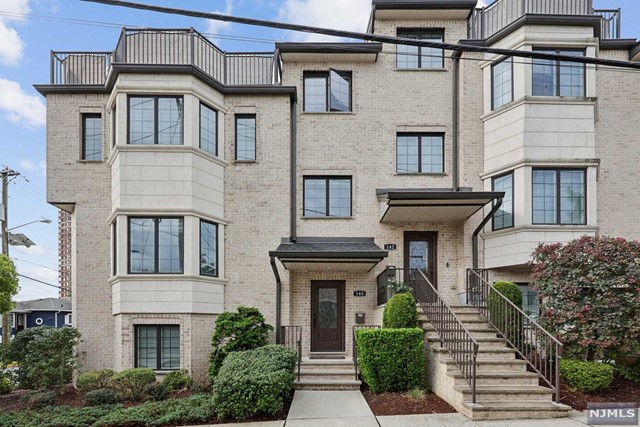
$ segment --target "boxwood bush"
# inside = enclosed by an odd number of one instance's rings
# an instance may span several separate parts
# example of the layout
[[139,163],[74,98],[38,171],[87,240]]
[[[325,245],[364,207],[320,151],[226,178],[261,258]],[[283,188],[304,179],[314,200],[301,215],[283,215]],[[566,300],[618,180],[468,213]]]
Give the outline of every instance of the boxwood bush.
[[101,369],[99,370],[88,371],[80,374],[76,381],[76,388],[82,393],[87,393],[94,390],[109,388],[111,379],[116,373],[110,369]]
[[176,391],[186,389],[190,387],[192,383],[192,379],[185,370],[171,372],[164,377],[163,383],[169,391]]
[[386,304],[383,314],[383,328],[413,328],[417,327],[418,317],[416,302],[412,294],[408,293],[400,293],[393,296]]
[[260,414],[272,415],[283,409],[285,400],[289,398],[293,389],[294,376],[293,372],[298,354],[294,350],[278,345],[269,345],[257,349],[240,352],[230,353],[224,361],[214,384],[214,391],[213,404],[219,417],[241,420]]
[[357,331],[357,343],[358,359],[362,378],[373,393],[397,391],[407,391],[413,388],[424,386],[425,365],[424,344],[423,338],[424,330],[417,328],[409,328],[405,329],[365,329]]
[[87,402],[90,406],[95,406],[109,404],[114,404],[118,403],[118,396],[115,390],[107,388],[103,388],[90,391],[85,394],[85,398]]
[[116,373],[111,379],[111,384],[121,395],[124,400],[140,400],[144,395],[144,390],[147,385],[155,383],[156,379],[154,371],[147,368],[132,368]]
[[560,359],[560,375],[571,385],[583,391],[591,393],[600,390],[609,386],[613,381],[614,367],[604,363],[586,361],[571,359]]

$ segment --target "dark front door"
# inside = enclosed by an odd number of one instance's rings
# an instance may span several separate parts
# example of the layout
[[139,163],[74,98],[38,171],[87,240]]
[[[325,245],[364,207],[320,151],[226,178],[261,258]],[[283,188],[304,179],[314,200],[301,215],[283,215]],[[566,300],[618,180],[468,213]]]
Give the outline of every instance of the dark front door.
[[345,281],[311,281],[311,352],[339,352],[344,351],[345,317]]
[[[405,246],[404,251],[405,269],[421,269],[429,279],[433,285],[437,288],[437,259],[436,255],[437,241],[437,234],[434,232],[405,232]],[[413,283],[414,291],[417,300],[424,302],[425,297],[424,292],[419,292],[419,287],[417,283]],[[409,278],[408,282],[419,280],[424,281],[423,277],[415,272],[411,273],[409,270],[405,270]],[[420,285],[424,286],[426,284],[422,283]]]

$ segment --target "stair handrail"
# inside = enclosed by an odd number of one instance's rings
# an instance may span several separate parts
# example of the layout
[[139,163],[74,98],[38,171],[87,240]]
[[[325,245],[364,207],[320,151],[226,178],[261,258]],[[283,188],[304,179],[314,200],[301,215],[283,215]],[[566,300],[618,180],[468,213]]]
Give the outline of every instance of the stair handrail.
[[[300,381],[301,375],[302,347],[302,326],[281,326],[281,344],[293,349],[296,349],[297,353],[296,361],[297,373],[297,381]],[[292,331],[295,333],[292,334],[288,331]]]
[[364,325],[354,325],[352,328],[352,351],[355,374],[355,380],[358,381],[359,379],[358,363],[357,346],[357,336],[356,331],[363,329],[379,329],[382,327],[379,325]]
[[[448,351],[463,376],[464,380],[469,384],[472,394],[472,403],[476,404],[477,364],[477,358],[479,343],[471,334],[437,290],[431,281],[422,269],[409,269],[417,271],[428,285],[426,290],[419,280],[415,282],[426,298],[427,302],[418,304],[427,318],[432,324],[440,338],[440,345]],[[445,325],[451,328],[446,330]]]
[[[488,271],[481,269],[467,269],[467,278],[466,287],[467,303],[478,308],[482,317],[497,330],[522,359],[526,361],[529,365],[555,393],[555,402],[560,403],[560,388],[559,384],[560,370],[560,361],[564,345],[555,337],[488,282]],[[489,305],[490,294],[496,295],[498,299],[497,310],[501,313],[501,317],[492,315]],[[548,361],[553,357],[553,365]],[[521,327],[522,333],[518,332]]]

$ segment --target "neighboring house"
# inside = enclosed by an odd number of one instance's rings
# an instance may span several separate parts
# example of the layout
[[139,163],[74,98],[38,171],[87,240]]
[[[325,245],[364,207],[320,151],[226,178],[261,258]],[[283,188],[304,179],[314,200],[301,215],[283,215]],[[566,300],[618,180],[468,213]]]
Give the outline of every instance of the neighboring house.
[[[640,239],[637,187],[639,74],[610,68],[464,52],[458,57],[437,49],[374,43],[277,43],[274,51],[262,54],[221,52],[195,30],[124,29],[113,52],[80,53],[52,52],[52,82],[35,87],[47,100],[47,196],[50,203],[72,214],[72,296],[75,326],[82,332],[85,369],[145,366],[161,371],[185,368],[198,375],[205,373],[216,315],[243,305],[259,307],[270,324],[302,326],[302,354],[329,353],[351,357],[353,325],[378,323],[385,292],[376,281],[397,273],[385,267],[423,268],[443,296],[453,303],[464,290],[467,268],[487,267],[492,279],[529,283],[529,256],[539,242],[566,241],[594,233]],[[489,8],[475,10],[475,0],[374,0],[369,33],[464,44],[624,60],[640,60],[640,49],[636,40],[618,38],[619,14],[592,10],[590,0],[531,2],[498,0]],[[503,202],[494,216],[492,205]]]
[[[15,336],[19,332],[29,328],[40,326],[47,326],[60,327],[72,325],[72,308],[71,301],[67,299],[48,298],[33,300],[16,302],[16,306],[11,312],[11,337]],[[0,334],[2,330],[0,326]]]

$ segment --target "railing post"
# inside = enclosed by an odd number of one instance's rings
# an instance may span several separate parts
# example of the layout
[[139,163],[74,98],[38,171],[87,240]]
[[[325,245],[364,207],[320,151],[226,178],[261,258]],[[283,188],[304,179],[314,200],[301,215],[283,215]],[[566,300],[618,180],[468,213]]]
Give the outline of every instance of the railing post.
[[472,358],[472,379],[471,377],[472,383],[472,403],[476,404],[476,394],[477,372],[477,356],[479,345],[474,343],[473,353]]
[[556,403],[560,403],[560,362],[562,355],[562,347],[560,343],[556,343],[556,347],[555,368],[555,375],[556,397]]
[[192,26],[189,30],[190,42],[190,65],[195,66],[195,52],[194,54],[195,46],[195,34],[194,29]]
[[50,82],[51,84],[55,84],[54,77],[54,64],[55,58],[54,51],[52,50],[50,50]]

